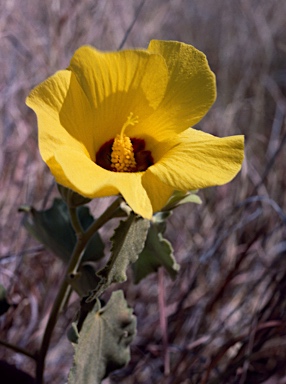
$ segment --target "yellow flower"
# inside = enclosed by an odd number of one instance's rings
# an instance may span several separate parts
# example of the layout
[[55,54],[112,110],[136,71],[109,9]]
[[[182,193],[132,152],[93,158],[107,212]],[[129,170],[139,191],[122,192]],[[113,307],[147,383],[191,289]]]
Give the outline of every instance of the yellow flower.
[[89,46],[80,47],[75,53],[67,70],[59,71],[32,90],[27,99],[27,104],[36,112],[38,120],[40,153],[58,183],[73,190],[86,197],[91,198],[121,194],[132,209],[145,218],[151,218],[153,213],[161,209],[167,202],[174,190],[188,191],[226,183],[232,179],[240,169],[243,158],[243,136],[218,138],[189,127],[197,123],[208,111],[216,97],[215,78],[208,65],[205,55],[190,45],[177,42],[163,41],[151,41],[147,50],[137,49],[114,52],[101,52]]

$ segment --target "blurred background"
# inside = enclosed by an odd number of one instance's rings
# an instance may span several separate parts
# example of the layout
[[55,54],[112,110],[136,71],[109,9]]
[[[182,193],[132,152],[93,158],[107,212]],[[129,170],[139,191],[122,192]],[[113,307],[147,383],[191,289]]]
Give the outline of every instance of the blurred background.
[[[227,186],[199,191],[203,205],[188,205],[177,209],[169,220],[166,236],[171,242],[181,269],[176,281],[172,281],[162,272],[151,275],[135,286],[131,277],[123,286],[129,305],[133,307],[138,321],[138,334],[132,345],[132,359],[127,367],[112,374],[104,383],[174,383],[229,384],[234,383],[265,384],[286,383],[286,203],[285,199],[286,179],[285,167],[286,159],[286,2],[279,0],[128,0],[124,1],[106,0],[2,0],[0,6],[0,88],[0,111],[0,283],[6,288],[11,308],[0,320],[0,339],[33,351],[37,350],[64,269],[62,263],[28,235],[22,224],[22,214],[17,211],[20,205],[32,205],[38,209],[49,207],[57,192],[53,179],[38,154],[36,117],[25,105],[25,98],[31,89],[59,69],[67,67],[74,51],[81,45],[90,44],[102,50],[116,50],[120,47],[147,47],[151,39],[176,40],[191,44],[204,52],[217,77],[218,99],[208,114],[197,127],[218,136],[244,134],[246,139],[245,159],[241,173]],[[69,306],[59,319],[49,351],[45,374],[46,384],[65,384],[72,358],[73,348],[66,338],[66,331],[78,308],[78,298],[72,295]],[[0,358],[27,372],[34,372],[33,361],[0,345]],[[97,214],[110,202],[106,199],[92,202],[91,210]],[[110,228],[101,234],[107,239]],[[165,315],[167,319],[167,329],[162,321]]]

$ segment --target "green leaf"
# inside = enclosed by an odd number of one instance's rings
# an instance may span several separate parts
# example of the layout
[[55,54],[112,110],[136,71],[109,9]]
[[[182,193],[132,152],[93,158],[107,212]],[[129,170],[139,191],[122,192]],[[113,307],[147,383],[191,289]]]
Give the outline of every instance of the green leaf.
[[89,384],[98,384],[111,372],[122,367],[128,363],[130,359],[130,345],[136,333],[136,320],[132,310],[128,306],[124,298],[122,291],[115,291],[106,306],[101,308],[98,300],[94,308],[87,316],[79,333],[77,344],[74,345],[75,349],[74,361],[69,375],[68,384],[76,384],[80,383]]
[[[20,210],[25,212],[24,225],[29,232],[39,241],[58,256],[63,262],[67,264],[71,256],[71,254],[76,243],[76,236],[70,221],[68,209],[63,200],[59,199],[55,199],[51,208],[46,210],[38,211],[32,207],[21,207]],[[83,257],[83,261],[96,261],[104,256],[104,245],[98,233],[94,235],[88,244]],[[87,207],[82,206],[77,209],[79,220],[84,230],[85,230],[92,224],[94,220]]]
[[198,192],[196,191],[183,192],[181,191],[175,191],[164,208],[164,211],[169,210],[171,210],[181,205],[186,203],[190,203],[201,204],[202,202],[200,198],[196,193]]
[[117,283],[126,281],[127,277],[126,272],[128,265],[136,261],[144,246],[150,224],[150,221],[137,216],[132,211],[126,221],[121,221],[112,238],[111,237],[112,243],[111,256],[105,267],[96,274],[100,278],[100,282],[95,290],[91,294],[87,301],[91,301],[102,294],[112,283]]
[[81,195],[59,184],[57,184],[57,186],[62,198],[66,203],[69,207],[77,207],[88,203],[92,200]]
[[165,232],[167,225],[167,219],[171,216],[173,212],[171,211],[160,211],[156,213],[155,213],[152,218],[152,223],[155,224],[155,225],[159,232],[163,234]]
[[6,313],[10,307],[10,305],[7,300],[6,291],[4,287],[0,283],[0,316]]
[[78,343],[79,335],[78,331],[77,324],[73,322],[67,332],[67,337],[70,342],[76,344]]
[[157,271],[159,267],[163,266],[169,274],[172,279],[176,277],[180,267],[176,262],[173,253],[173,249],[171,244],[168,240],[164,239],[162,234],[158,229],[157,225],[152,224],[149,229],[146,241],[145,246],[138,259],[135,264],[133,264],[134,281],[136,285],[138,283],[149,274]]
[[87,262],[85,262],[80,265],[77,275],[69,276],[69,282],[74,290],[82,297],[87,297],[91,291],[93,291],[97,286],[100,281],[99,277],[96,274],[96,266],[91,263]]

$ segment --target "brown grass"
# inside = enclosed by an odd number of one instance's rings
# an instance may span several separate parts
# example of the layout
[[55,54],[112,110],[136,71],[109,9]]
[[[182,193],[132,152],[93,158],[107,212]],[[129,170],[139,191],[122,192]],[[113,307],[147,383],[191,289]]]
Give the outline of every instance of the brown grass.
[[[286,34],[285,30],[286,2],[279,0],[175,0],[146,1],[126,40],[125,47],[146,47],[151,38],[180,40],[192,44],[206,53],[212,68],[217,75],[218,99],[210,112],[198,125],[201,129],[220,136],[243,133],[246,137],[246,157],[242,171],[234,181],[223,187],[201,191],[202,205],[179,208],[170,220],[167,235],[174,247],[182,271],[173,283],[163,274],[150,276],[136,287],[130,281],[123,285],[129,304],[134,307],[138,320],[138,335],[132,347],[132,359],[128,367],[113,374],[107,383],[168,383],[177,384],[286,383],[285,359],[286,355],[286,272],[284,259],[286,252],[285,151],[286,133]],[[1,69],[0,74],[1,93],[0,168],[0,283],[4,285],[14,306],[0,321],[1,338],[33,351],[37,348],[63,271],[62,264],[27,235],[21,224],[21,215],[16,211],[21,204],[32,204],[38,208],[49,203],[56,194],[52,178],[38,155],[36,120],[34,115],[25,105],[24,100],[30,89],[60,68],[66,67],[75,49],[86,43],[104,50],[118,49],[135,17],[141,1],[69,0],[18,1],[6,0],[0,6]],[[71,304],[59,320],[47,360],[46,384],[63,384],[71,361],[72,349],[66,339],[65,332],[77,308],[76,298],[72,297]],[[0,357],[31,373],[34,367],[31,361],[0,346]],[[162,316],[165,311],[168,322],[167,331],[162,330]],[[164,374],[168,366],[167,339],[171,369],[168,375]],[[166,303],[158,308],[158,297]],[[103,203],[99,202],[92,207],[97,210]]]

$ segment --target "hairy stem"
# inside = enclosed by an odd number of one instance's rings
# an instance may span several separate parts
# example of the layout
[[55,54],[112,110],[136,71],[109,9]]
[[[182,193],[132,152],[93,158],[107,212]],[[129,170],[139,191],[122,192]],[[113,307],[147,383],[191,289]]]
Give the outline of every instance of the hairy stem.
[[77,242],[74,249],[65,275],[59,289],[50,315],[46,326],[40,349],[37,355],[36,384],[43,384],[43,376],[46,356],[49,346],[51,337],[58,318],[59,314],[64,306],[72,288],[69,284],[68,277],[72,274],[76,274],[78,268],[80,264],[83,253],[89,241],[96,231],[104,225],[108,221],[115,216],[116,211],[120,208],[121,198],[117,198],[107,209],[85,232],[83,232],[76,213],[75,209],[71,208],[69,210],[72,224],[76,232],[77,238]]
[[71,223],[76,234],[77,238],[79,238],[83,233],[84,232],[82,227],[78,218],[77,209],[72,207],[68,207]]

